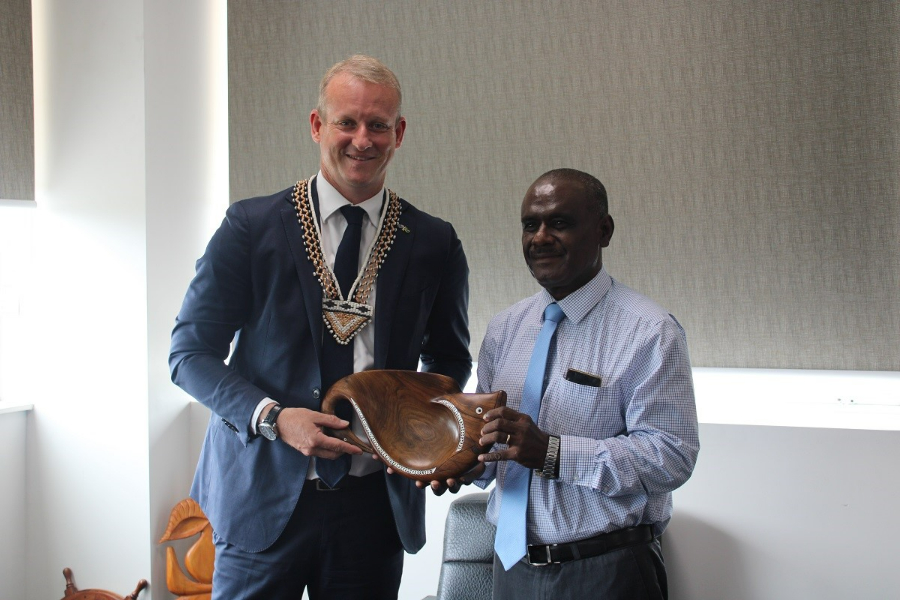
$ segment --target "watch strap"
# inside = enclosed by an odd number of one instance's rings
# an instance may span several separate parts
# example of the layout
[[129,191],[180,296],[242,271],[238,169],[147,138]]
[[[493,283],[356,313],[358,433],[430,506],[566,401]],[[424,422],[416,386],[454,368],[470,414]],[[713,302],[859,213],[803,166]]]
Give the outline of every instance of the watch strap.
[[556,470],[559,456],[560,442],[560,436],[550,435],[549,439],[547,452],[542,470],[535,469],[535,474],[543,478],[550,479],[554,479],[558,477]]

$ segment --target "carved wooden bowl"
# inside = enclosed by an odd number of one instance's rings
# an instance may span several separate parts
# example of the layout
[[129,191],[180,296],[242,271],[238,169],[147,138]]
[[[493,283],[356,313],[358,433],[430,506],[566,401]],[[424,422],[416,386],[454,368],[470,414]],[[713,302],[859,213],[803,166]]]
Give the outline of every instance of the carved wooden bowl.
[[426,482],[458,477],[476,465],[478,456],[490,447],[478,444],[484,412],[506,404],[506,393],[501,391],[490,394],[461,393],[454,379],[438,374],[393,370],[374,370],[356,373],[339,380],[329,390],[322,403],[322,412],[333,414],[338,403],[348,401],[362,424],[370,443],[366,443],[348,429],[327,432],[370,453],[375,453],[395,471],[409,478]]

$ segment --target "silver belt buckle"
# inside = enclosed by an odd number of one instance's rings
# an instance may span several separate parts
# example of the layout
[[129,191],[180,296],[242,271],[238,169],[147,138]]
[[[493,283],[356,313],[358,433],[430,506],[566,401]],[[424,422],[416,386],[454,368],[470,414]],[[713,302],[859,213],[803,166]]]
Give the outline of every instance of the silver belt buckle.
[[529,564],[533,566],[540,567],[547,566],[551,564],[558,564],[552,560],[551,551],[550,552],[551,547],[554,547],[558,544],[553,544],[551,545],[541,545],[545,553],[545,562],[540,562],[532,561],[530,552],[526,552],[526,557]]

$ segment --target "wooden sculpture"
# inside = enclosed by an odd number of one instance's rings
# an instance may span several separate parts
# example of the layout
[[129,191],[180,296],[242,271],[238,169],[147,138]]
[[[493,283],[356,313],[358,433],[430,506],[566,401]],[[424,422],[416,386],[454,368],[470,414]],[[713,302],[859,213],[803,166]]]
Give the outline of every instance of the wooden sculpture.
[[98,589],[78,590],[74,583],[73,574],[70,568],[63,568],[63,573],[66,583],[63,600],[136,600],[141,591],[148,586],[148,582],[143,579],[139,580],[135,589],[132,593],[124,597],[109,591]]
[[187,571],[193,579],[189,578],[181,569],[174,548],[170,546],[166,548],[166,580],[169,591],[178,596],[178,600],[210,600],[211,596],[214,565],[214,545],[212,539],[212,527],[198,504],[190,497],[178,503],[171,511],[168,526],[159,543],[187,538],[199,533],[200,537],[185,554],[184,564]]
[[404,476],[420,481],[443,480],[457,477],[477,465],[477,456],[490,447],[478,444],[484,412],[506,404],[506,394],[502,391],[490,394],[461,393],[454,379],[438,374],[391,370],[373,370],[352,374],[336,382],[327,393],[322,404],[322,412],[333,414],[337,405],[343,401],[349,402],[365,430],[370,443],[365,443],[349,429],[327,432],[368,452],[378,454],[385,463]]

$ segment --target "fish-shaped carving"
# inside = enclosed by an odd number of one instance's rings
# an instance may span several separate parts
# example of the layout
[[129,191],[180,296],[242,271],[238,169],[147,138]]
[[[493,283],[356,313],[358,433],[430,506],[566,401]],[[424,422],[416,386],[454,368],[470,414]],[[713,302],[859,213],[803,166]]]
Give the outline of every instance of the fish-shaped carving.
[[477,456],[491,447],[478,444],[485,411],[506,405],[506,394],[502,391],[486,394],[462,393],[453,378],[437,374],[395,370],[372,370],[352,374],[336,382],[329,390],[322,403],[322,412],[332,414],[340,402],[348,401],[365,430],[369,443],[362,440],[349,429],[326,431],[330,434],[360,448],[365,452],[374,453],[397,472],[411,479],[423,481],[444,480],[460,476],[477,465]]

